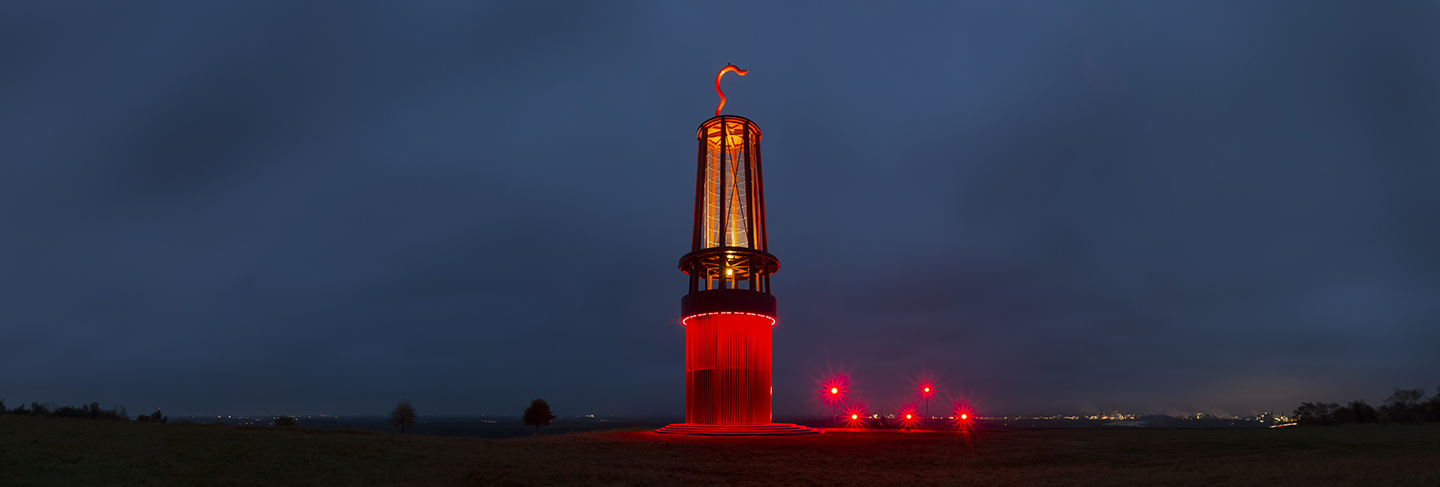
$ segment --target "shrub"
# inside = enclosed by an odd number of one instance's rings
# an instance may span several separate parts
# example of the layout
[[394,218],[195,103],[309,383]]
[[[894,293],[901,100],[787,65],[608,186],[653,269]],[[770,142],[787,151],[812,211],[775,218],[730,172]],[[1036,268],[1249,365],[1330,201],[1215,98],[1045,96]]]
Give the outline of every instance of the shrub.
[[149,415],[140,415],[136,417],[136,422],[143,422],[166,423],[168,422],[168,416],[162,416],[161,412],[158,408],[155,412]]

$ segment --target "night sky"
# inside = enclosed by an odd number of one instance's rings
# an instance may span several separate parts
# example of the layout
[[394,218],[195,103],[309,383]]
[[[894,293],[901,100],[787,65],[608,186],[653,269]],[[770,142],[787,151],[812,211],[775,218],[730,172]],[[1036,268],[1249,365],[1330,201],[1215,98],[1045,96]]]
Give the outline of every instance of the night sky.
[[939,378],[944,395],[973,402],[982,414],[1076,413],[1112,409],[1138,413],[1291,411],[1300,401],[1380,401],[1395,387],[1440,386],[1440,4],[1433,2],[961,2],[954,5],[868,2],[754,3],[248,2],[7,2],[0,6],[0,401],[82,403],[172,414],[383,414],[405,397],[424,415],[519,414],[532,398],[546,398],[558,414],[683,415],[682,255],[690,250],[697,125],[714,114],[714,73],[731,62],[751,73],[726,77],[727,113],[750,117],[762,128],[771,253],[776,254],[775,415],[816,414],[815,381],[834,370],[850,374],[857,397],[881,412],[899,405],[922,374]]

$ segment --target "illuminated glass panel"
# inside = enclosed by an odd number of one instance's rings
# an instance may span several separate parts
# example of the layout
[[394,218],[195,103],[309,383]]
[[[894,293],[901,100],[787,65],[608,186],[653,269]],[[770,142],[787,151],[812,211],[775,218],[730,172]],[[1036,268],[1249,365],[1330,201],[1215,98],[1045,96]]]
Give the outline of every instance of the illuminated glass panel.
[[701,222],[702,226],[700,248],[726,247],[763,248],[763,225],[758,225],[760,196],[756,187],[760,133],[753,123],[743,119],[731,117],[719,117],[709,121],[701,129],[701,142],[704,147],[704,157]]

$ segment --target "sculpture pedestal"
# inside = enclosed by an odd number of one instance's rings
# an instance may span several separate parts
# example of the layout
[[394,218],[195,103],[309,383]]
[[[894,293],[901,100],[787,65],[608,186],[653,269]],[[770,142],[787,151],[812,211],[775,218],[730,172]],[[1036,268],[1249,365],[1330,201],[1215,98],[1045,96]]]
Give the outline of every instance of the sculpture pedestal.
[[654,431],[663,434],[669,434],[703,436],[786,436],[816,434],[823,433],[823,430],[792,424],[775,423],[752,425],[721,425],[680,423],[667,426]]

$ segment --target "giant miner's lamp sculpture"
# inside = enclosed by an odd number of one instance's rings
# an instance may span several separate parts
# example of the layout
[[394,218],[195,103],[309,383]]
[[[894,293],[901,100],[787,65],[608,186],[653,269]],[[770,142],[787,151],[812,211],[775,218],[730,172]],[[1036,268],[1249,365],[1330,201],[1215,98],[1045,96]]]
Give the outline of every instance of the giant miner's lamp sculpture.
[[743,117],[719,114],[726,100],[718,85],[725,73],[748,74],[732,65],[721,70],[716,77],[716,88],[721,100],[714,117],[702,123],[696,133],[699,144],[691,252],[680,258],[679,268],[688,275],[689,291],[680,301],[686,340],[686,422],[660,428],[659,433],[697,435],[786,435],[818,433],[816,429],[790,424],[771,423],[772,328],[776,322],[776,298],[771,294],[770,278],[779,268],[778,259],[768,252],[760,152],[761,131],[755,123]]

